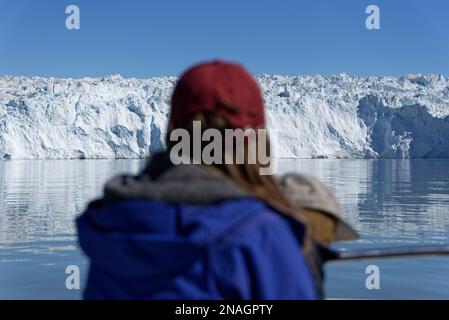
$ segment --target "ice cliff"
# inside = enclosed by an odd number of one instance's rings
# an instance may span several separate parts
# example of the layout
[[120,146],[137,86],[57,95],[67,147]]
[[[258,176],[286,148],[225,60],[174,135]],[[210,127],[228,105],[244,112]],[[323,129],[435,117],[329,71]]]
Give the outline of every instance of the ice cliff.
[[[300,76],[296,77],[265,75],[256,77],[263,91],[268,114],[268,126],[278,137],[278,155],[282,157],[303,158],[449,158],[449,77],[437,75],[409,75],[398,78],[392,77],[373,77],[363,78],[343,74],[332,76]],[[123,158],[141,158],[162,147],[170,97],[176,78],[164,77],[145,79],[124,79],[120,75],[101,78],[65,79],[32,77],[0,77],[0,159],[14,159]]]

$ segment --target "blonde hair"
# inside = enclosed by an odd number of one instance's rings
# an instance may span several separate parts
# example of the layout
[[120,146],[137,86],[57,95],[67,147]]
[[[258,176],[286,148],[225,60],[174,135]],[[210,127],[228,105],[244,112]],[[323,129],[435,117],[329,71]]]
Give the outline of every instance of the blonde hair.
[[[213,170],[217,170],[232,180],[240,187],[256,197],[261,199],[278,211],[282,213],[293,217],[305,223],[305,219],[301,209],[295,206],[287,199],[279,188],[272,175],[260,175],[260,169],[267,166],[260,163],[260,159],[256,156],[256,163],[248,163],[250,149],[246,140],[244,140],[244,164],[237,164],[235,160],[230,164],[223,160],[221,164],[210,164],[212,165],[202,164]],[[184,128],[190,133],[192,133],[193,127],[193,121],[200,121],[202,131],[212,128],[220,131],[224,135],[225,129],[232,129],[228,122],[223,118],[215,114],[206,112],[197,112],[191,119]],[[173,147],[174,143],[169,138],[171,129],[169,128],[166,137],[166,143],[169,150]],[[265,149],[270,157],[270,141],[266,139],[267,145]],[[233,155],[235,156],[236,145],[233,143]],[[225,147],[223,144],[223,158],[225,155]],[[256,139],[258,138],[256,133]]]

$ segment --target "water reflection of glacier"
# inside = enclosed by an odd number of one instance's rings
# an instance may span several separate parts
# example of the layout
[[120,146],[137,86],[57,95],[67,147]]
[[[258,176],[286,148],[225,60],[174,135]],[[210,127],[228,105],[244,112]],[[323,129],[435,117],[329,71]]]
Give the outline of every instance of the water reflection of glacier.
[[[353,224],[366,240],[379,241],[447,241],[449,226],[449,161],[443,160],[294,160],[281,160],[279,164],[279,172],[294,170],[317,176],[330,185],[337,194],[347,219]],[[84,209],[88,200],[101,194],[101,186],[109,177],[124,172],[137,172],[143,164],[142,160],[57,160],[53,161],[12,161],[0,162],[0,244],[48,241],[74,241],[74,217]]]
[[366,241],[377,242],[381,241],[414,242],[449,242],[449,161],[445,160],[322,160],[318,161],[310,160],[283,160],[280,164],[280,171],[286,171],[295,170],[313,175],[328,183],[337,194],[343,208],[345,217],[353,224]]
[[61,241],[74,240],[74,219],[85,207],[88,200],[101,194],[101,187],[103,182],[113,175],[123,172],[136,172],[142,164],[142,160],[65,160],[39,161],[12,161],[0,162],[0,244],[7,244],[39,241]]

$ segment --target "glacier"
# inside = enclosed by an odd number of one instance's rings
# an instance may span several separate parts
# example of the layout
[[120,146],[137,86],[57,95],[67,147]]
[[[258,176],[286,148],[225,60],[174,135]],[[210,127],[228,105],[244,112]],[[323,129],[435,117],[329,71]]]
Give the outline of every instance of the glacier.
[[[277,156],[283,158],[449,158],[449,78],[442,75],[407,75],[400,77],[362,77],[340,74],[329,76],[299,76],[261,75],[256,77],[263,92],[267,113],[267,122],[272,135],[277,135]],[[117,75],[100,78],[65,79],[52,78],[0,76],[0,160],[23,159],[85,159],[144,158],[163,147],[171,93],[176,82],[177,77],[158,77],[147,79],[125,78]]]

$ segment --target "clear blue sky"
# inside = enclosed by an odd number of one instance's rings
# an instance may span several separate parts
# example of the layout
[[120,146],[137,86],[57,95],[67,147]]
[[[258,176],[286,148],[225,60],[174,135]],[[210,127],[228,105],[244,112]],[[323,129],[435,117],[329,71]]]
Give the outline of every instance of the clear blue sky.
[[[100,76],[119,73],[126,77],[142,78],[161,75],[177,75],[188,66],[203,59],[220,58],[242,62],[255,74],[263,73],[295,75],[333,74],[343,72],[359,75],[400,75],[408,73],[436,73],[449,75],[449,0],[293,0],[289,1],[197,0],[166,0],[162,1],[140,0],[0,0],[0,75],[10,75],[71,77]],[[70,4],[78,5],[81,12],[81,30],[68,31],[65,27],[65,7]],[[365,25],[365,7],[370,4],[379,5],[381,12],[381,30],[366,30]]]

